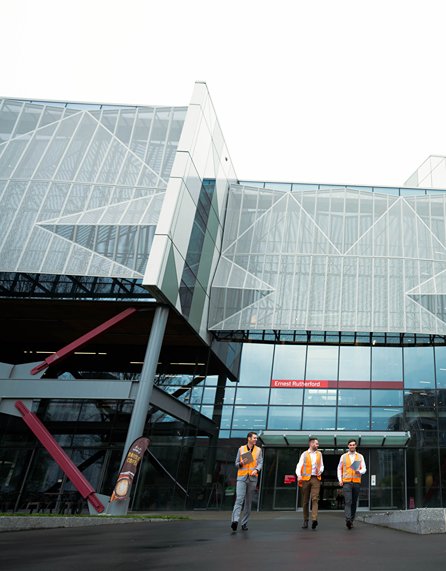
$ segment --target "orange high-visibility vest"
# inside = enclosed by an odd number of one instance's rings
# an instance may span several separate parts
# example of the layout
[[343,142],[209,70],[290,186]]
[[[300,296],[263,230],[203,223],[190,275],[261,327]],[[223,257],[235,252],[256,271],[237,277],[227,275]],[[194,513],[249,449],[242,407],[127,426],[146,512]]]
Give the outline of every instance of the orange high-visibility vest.
[[[302,480],[310,480],[312,473],[312,463],[310,454],[307,450],[304,454],[304,460],[301,471]],[[321,467],[322,457],[321,452],[316,451],[316,471],[319,472]],[[317,475],[317,479],[321,480],[321,475]]]
[[[240,477],[250,475],[258,476],[258,471],[256,474],[252,474],[252,470],[256,469],[257,463],[257,459],[260,451],[260,447],[254,446],[251,452],[254,460],[250,463],[246,464],[239,468],[237,473],[237,477]],[[245,453],[250,451],[247,445],[243,445],[245,446],[241,446],[239,450],[240,456]]]
[[[361,481],[361,475],[356,474],[356,472],[350,468],[352,461],[349,453],[345,453],[342,458],[343,458],[343,462],[342,477],[343,482],[347,482],[360,483]],[[356,451],[354,461],[360,461],[359,467],[362,468],[362,456]]]

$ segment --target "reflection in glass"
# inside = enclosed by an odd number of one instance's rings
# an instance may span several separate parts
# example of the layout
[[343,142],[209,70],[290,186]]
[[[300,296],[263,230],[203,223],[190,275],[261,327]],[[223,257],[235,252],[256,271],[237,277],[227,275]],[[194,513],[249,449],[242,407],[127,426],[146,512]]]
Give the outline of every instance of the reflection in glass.
[[212,418],[214,409],[214,408],[213,404],[212,406],[203,405],[201,408],[200,413],[209,418]]
[[236,393],[235,402],[237,404],[268,404],[269,389],[250,388],[238,388]]
[[225,405],[232,404],[233,404],[235,396],[235,388],[231,387],[226,387],[225,390],[224,403]]
[[433,347],[405,347],[403,352],[404,358],[404,386],[407,388],[416,388],[429,389],[435,387],[434,380],[434,372]]
[[354,390],[356,389],[340,389],[338,392],[338,404],[344,406],[370,406],[370,391],[362,389]]
[[336,405],[336,389],[305,389],[304,404],[315,405]]
[[267,406],[234,406],[234,412],[232,428],[236,430],[256,431],[265,429],[266,426]]
[[77,421],[79,416],[82,402],[78,401],[60,401],[52,400],[48,405],[43,420],[44,422],[55,421]]
[[[201,403],[203,399],[203,387],[201,386],[194,386],[190,391],[186,391],[185,395],[187,395],[185,402],[189,401],[186,399],[190,399],[189,402],[196,405]],[[181,400],[181,397],[177,397],[180,398]]]
[[402,381],[403,377],[402,364],[402,349],[398,347],[372,347],[372,381]]
[[304,379],[305,365],[306,347],[298,345],[277,345],[275,350],[273,372],[273,379]]
[[273,430],[279,429],[280,430],[301,430],[301,423],[302,407],[289,407],[269,406],[268,425],[268,429]]
[[340,355],[339,380],[370,381],[370,355],[371,351],[370,347],[340,347]]
[[402,408],[393,407],[391,408],[372,408],[372,430],[382,431],[383,430],[401,430],[402,418]]
[[203,396],[203,403],[208,404],[214,404],[215,400],[216,388],[212,387],[207,387],[204,389]]
[[271,389],[270,396],[270,404],[276,404],[301,405],[303,400],[303,389]]
[[338,413],[337,430],[370,430],[370,407],[338,407]]
[[372,390],[372,406],[403,406],[403,392],[395,390]]
[[207,387],[213,386],[217,386],[218,380],[218,375],[207,375],[205,379],[205,383]]
[[435,391],[410,390],[404,392],[404,409],[407,429],[415,433],[423,430],[423,438],[424,440],[428,431],[435,431],[437,428],[437,421],[435,411],[436,405],[435,398]]
[[436,347],[434,348],[435,353],[436,377],[437,388],[446,388],[446,346]]
[[257,385],[270,386],[272,363],[274,345],[250,344],[244,344],[241,358],[240,379],[239,386],[244,386],[249,385],[253,386]]
[[338,347],[332,346],[309,346],[308,349],[306,379],[311,380],[337,380],[338,364]]
[[308,406],[304,407],[302,427],[303,430],[309,430],[313,431],[320,430],[334,430],[336,422],[336,407],[323,407]]
[[233,407],[231,406],[226,406],[224,405],[222,409],[221,424],[221,429],[230,429],[231,427],[231,423],[233,412]]

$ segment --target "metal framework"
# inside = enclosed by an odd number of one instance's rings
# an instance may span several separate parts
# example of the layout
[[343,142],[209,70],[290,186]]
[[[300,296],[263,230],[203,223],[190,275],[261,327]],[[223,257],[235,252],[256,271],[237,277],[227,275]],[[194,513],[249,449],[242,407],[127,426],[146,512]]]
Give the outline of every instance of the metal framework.
[[101,300],[146,300],[153,299],[152,294],[142,286],[141,279],[119,278],[110,278],[94,276],[79,276],[26,273],[2,272],[0,276],[0,298],[64,299]]

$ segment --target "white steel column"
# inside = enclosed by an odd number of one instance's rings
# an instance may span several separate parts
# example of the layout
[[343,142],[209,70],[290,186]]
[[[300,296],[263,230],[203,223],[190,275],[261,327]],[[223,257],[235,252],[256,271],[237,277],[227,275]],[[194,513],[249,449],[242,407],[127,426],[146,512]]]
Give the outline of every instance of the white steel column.
[[[150,335],[147,347],[137,393],[128,429],[127,436],[120,465],[122,466],[127,456],[129,448],[133,442],[143,434],[146,418],[150,403],[156,371],[163,340],[169,312],[168,307],[161,306],[156,309],[152,324]],[[124,515],[128,512],[129,499],[124,501],[114,502],[109,505],[108,513],[115,515]]]

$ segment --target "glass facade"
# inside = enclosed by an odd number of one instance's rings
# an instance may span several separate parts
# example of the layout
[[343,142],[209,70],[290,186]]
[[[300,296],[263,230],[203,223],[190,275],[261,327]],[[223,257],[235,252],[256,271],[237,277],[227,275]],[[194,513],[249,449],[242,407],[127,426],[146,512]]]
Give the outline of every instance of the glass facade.
[[131,278],[142,278],[147,264],[155,231],[186,115],[187,107],[137,107],[55,103],[20,100],[0,100],[0,211],[2,215],[0,234],[0,272],[27,272]]
[[361,332],[446,334],[446,317],[443,291],[445,287],[446,235],[444,220],[446,193],[438,191],[434,194],[426,194],[417,188],[414,195],[402,189],[368,189],[360,187],[321,186],[312,189],[269,184],[262,187],[233,183],[230,188],[222,250],[211,292],[213,302],[209,317],[210,330],[259,330],[348,331]]
[[[414,417],[419,422],[419,413],[426,413],[426,395],[430,395],[431,408],[429,414],[435,421],[435,427],[441,421],[436,402],[445,389],[442,368],[435,364],[445,357],[444,347],[376,347],[310,346],[278,345],[250,343],[243,346],[240,380],[235,388],[230,388],[231,400],[223,406],[225,417],[230,417],[234,404],[243,404],[243,409],[237,409],[237,419],[245,412],[256,421],[256,430],[360,430],[414,430]],[[279,380],[301,382],[301,388],[276,388]],[[327,384],[329,380],[330,388],[308,388],[308,383]],[[414,404],[423,398],[423,406],[415,409]],[[236,426],[232,426],[232,430],[240,430],[238,421]],[[266,415],[264,405],[269,405]]]
[[[147,302],[145,315],[162,304],[171,312],[155,378],[155,398],[148,409],[144,432],[151,440],[132,492],[131,510],[232,509],[236,483],[235,456],[248,431],[255,430],[264,438],[265,463],[255,500],[257,509],[300,509],[301,501],[292,475],[309,433],[319,437],[326,461],[321,509],[343,509],[336,479],[336,464],[349,436],[357,435],[369,468],[363,482],[359,506],[364,509],[397,509],[446,505],[446,193],[431,188],[446,164],[444,157],[433,157],[414,174],[406,188],[238,181],[207,88],[198,82],[189,107],[110,106],[22,100],[0,100],[0,303],[10,303],[16,331],[29,324],[25,317],[14,315],[21,302],[26,310],[36,310],[35,324],[56,297],[61,316],[67,307],[76,315],[74,300],[85,305]],[[19,418],[8,413],[16,370],[40,389],[50,379],[71,387],[81,380],[128,382],[120,397],[54,396],[50,390],[32,398],[33,410],[99,493],[110,494],[117,476],[138,387],[142,361],[123,362],[109,355],[120,347],[109,340],[94,354],[102,363],[83,370],[74,358],[66,368],[55,366],[40,381],[22,366],[23,360],[39,354],[46,332],[38,329],[32,342],[9,344],[7,323],[3,339],[8,362],[0,363],[7,398],[0,394],[0,419],[0,511],[76,513],[86,508],[76,490]],[[85,317],[71,318],[73,338],[88,330]],[[189,341],[205,358],[188,364]],[[68,325],[53,313],[51,326],[58,332]],[[124,344],[133,324],[119,333]],[[103,313],[116,314],[109,305]]]

